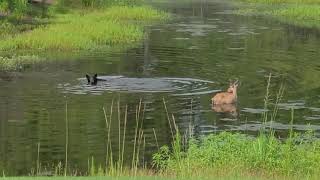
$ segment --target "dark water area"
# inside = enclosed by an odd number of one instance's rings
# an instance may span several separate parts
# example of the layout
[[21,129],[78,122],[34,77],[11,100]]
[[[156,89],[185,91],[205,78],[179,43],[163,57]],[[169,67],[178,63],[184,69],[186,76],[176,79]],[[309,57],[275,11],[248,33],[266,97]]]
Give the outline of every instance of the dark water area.
[[[128,108],[128,118],[125,145],[125,160],[129,162],[132,158],[133,144],[136,121],[136,110],[141,99],[141,120],[143,116],[143,125],[145,148],[141,148],[141,162],[150,162],[151,154],[158,150],[154,134],[155,131],[159,145],[170,144],[172,138],[163,101],[165,99],[170,118],[174,114],[176,123],[181,132],[197,136],[224,131],[238,131],[254,135],[262,126],[262,114],[266,111],[272,113],[277,93],[282,83],[285,88],[283,98],[278,105],[279,110],[275,119],[271,124],[279,137],[284,137],[291,127],[296,131],[314,130],[318,134],[320,130],[320,30],[297,27],[260,17],[241,16],[232,14],[230,5],[224,3],[203,1],[195,3],[158,3],[154,5],[174,13],[175,19],[165,23],[146,27],[147,38],[137,47],[120,53],[98,52],[81,55],[71,58],[59,56],[52,61],[30,68],[23,72],[1,72],[0,77],[0,171],[10,175],[27,175],[36,167],[37,157],[37,146],[40,142],[39,158],[43,167],[53,166],[65,160],[66,110],[68,122],[68,156],[70,169],[87,170],[88,159],[94,158],[97,165],[104,165],[106,153],[106,144],[107,134],[104,107],[108,118],[113,101],[113,113],[111,129],[112,150],[117,154],[119,148],[118,131],[118,102],[121,111],[120,118],[123,126],[126,104]],[[227,88],[230,79],[240,79],[237,106],[229,106],[213,109],[210,101],[214,93]],[[97,86],[86,85],[85,73],[97,74],[108,81],[98,82]],[[268,77],[272,72],[270,87],[270,105],[268,109],[263,109]],[[294,125],[290,125],[292,108],[294,111]]]

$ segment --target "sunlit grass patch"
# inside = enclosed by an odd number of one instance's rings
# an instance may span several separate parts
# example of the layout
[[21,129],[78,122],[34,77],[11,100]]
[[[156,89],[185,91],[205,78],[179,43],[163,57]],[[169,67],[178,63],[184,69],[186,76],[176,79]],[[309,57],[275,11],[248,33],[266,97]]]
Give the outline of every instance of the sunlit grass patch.
[[300,26],[309,27],[315,27],[319,28],[320,26],[320,5],[310,6],[312,5],[297,5],[295,6],[291,6],[286,8],[276,9],[267,13],[276,18],[277,18],[283,22],[293,24]]
[[252,3],[257,3],[274,4],[320,4],[320,0],[240,0],[242,1]]
[[149,20],[147,21],[154,20],[164,20],[169,18],[169,14],[166,13],[162,11],[160,11],[148,6],[135,7],[121,6],[110,7],[105,13],[105,17],[106,16],[112,19],[121,20]]
[[62,51],[75,50],[87,50],[99,48],[103,46],[109,46],[135,42],[143,38],[143,25],[129,21],[127,20],[137,20],[145,22],[145,21],[158,20],[166,18],[165,13],[161,12],[149,7],[124,7],[118,6],[116,7],[112,7],[108,9],[91,12],[76,12],[72,14],[59,15],[51,25],[40,27],[29,32],[19,34],[13,37],[9,37],[0,42],[0,50],[19,50],[23,49],[38,50],[58,50]]
[[241,7],[236,12],[237,14],[248,15],[259,15],[268,16],[281,21],[282,22],[299,26],[308,27],[315,27],[320,28],[320,0],[309,0],[305,1],[299,0],[239,0],[245,2],[249,2],[250,4],[246,6]]
[[37,56],[13,56],[9,58],[7,57],[0,57],[0,70],[3,71],[12,71],[21,70],[27,67],[28,66],[38,63],[43,61],[44,59]]
[[291,6],[286,8],[276,9],[273,11],[271,11],[271,14],[275,16],[278,16],[290,18],[303,21],[304,20],[315,20],[319,22],[320,24],[320,6],[308,6],[298,5],[296,6]]

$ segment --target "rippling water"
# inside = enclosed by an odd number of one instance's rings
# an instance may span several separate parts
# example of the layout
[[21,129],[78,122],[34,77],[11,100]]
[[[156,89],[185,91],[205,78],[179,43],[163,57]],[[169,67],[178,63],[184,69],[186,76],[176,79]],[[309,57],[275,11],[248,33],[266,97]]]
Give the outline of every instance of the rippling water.
[[[106,136],[104,108],[109,119],[113,102],[113,110],[111,134],[114,152],[118,152],[118,102],[121,113],[120,118],[123,125],[125,107],[128,106],[128,117],[125,156],[127,160],[131,160],[136,114],[141,99],[141,115],[144,119],[145,149],[140,153],[145,155],[140,161],[150,162],[150,156],[157,148],[153,131],[155,131],[160,145],[169,144],[171,140],[171,134],[163,101],[165,100],[169,115],[173,114],[181,132],[190,132],[196,136],[218,132],[223,130],[238,131],[255,135],[261,127],[274,128],[278,136],[285,137],[288,129],[292,128],[297,131],[313,130],[318,134],[320,129],[320,86],[319,82],[320,72],[320,31],[316,29],[307,29],[288,25],[269,19],[233,15],[230,6],[224,3],[160,3],[155,6],[167,9],[177,16],[173,21],[148,27],[146,31],[149,35],[138,47],[122,53],[94,52],[83,53],[71,58],[67,56],[52,56],[53,61],[29,69],[25,72],[17,73],[0,73],[0,170],[4,170],[8,175],[27,174],[36,165],[37,155],[37,145],[40,141],[40,161],[43,166],[50,166],[64,160],[65,148],[65,126],[66,110],[69,124],[69,162],[71,168],[86,170],[88,158],[94,157],[97,164],[103,164],[106,153]],[[237,105],[231,106],[211,107],[210,99],[215,92],[226,89],[230,79],[239,79],[240,83],[238,95],[239,101]],[[262,123],[263,112],[273,113],[277,93],[282,83],[285,88],[282,99],[277,106],[279,110],[274,122]],[[98,73],[100,77],[108,80],[99,82],[97,86],[88,86],[84,77],[86,73]],[[265,109],[264,104],[268,77],[272,73],[270,88],[270,105]],[[294,112],[294,122],[290,125],[292,109]]]
[[220,90],[208,90],[213,82],[204,80],[189,78],[132,78],[121,76],[99,76],[99,83],[96,85],[88,85],[86,78],[78,78],[82,83],[71,87],[69,83],[65,84],[59,84],[58,88],[62,88],[64,93],[79,94],[90,94],[101,95],[105,92],[118,92],[141,93],[141,92],[148,93],[159,93],[166,92],[176,96],[181,95],[209,94],[214,92],[218,92]]

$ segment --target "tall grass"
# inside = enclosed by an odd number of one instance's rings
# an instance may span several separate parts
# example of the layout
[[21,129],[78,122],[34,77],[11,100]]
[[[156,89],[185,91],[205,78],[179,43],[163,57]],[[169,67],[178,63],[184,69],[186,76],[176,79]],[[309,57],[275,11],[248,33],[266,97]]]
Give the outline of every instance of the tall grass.
[[[78,172],[78,170],[69,168],[68,148],[69,144],[69,138],[68,105],[66,101],[65,108],[65,158],[64,163],[59,162],[57,165],[41,166],[41,159],[40,161],[41,150],[40,141],[37,145],[37,157],[35,170],[31,169],[30,175],[39,176],[43,175],[64,176],[74,176],[79,174],[89,176],[122,176],[126,175],[135,176],[145,175],[143,176],[155,175],[153,171],[147,168],[143,163],[143,158],[146,142],[143,127],[143,116],[145,108],[143,108],[142,100],[141,99],[136,107],[136,135],[133,140],[134,146],[128,146],[126,143],[127,136],[126,136],[128,116],[128,108],[127,104],[123,110],[120,105],[120,101],[118,101],[117,105],[112,101],[110,108],[103,107],[102,109],[104,114],[106,138],[106,147],[105,164],[95,164],[95,157],[88,157],[88,167],[87,172]],[[126,151],[131,150],[127,148],[132,148],[132,162],[130,163],[128,159],[124,159]],[[117,133],[119,142],[113,142],[110,136],[114,133]],[[112,124],[115,120],[118,124],[117,125],[118,132],[112,132]],[[116,115],[117,119],[112,119],[114,115]],[[117,147],[117,151],[114,151],[115,147]],[[109,111],[105,110],[109,109]]]
[[24,16],[24,15],[27,11],[27,0],[1,0],[0,3],[0,13],[6,15],[11,13],[18,18],[20,18]]
[[199,140],[192,139],[186,152],[182,151],[179,147],[175,146],[171,152],[168,147],[162,147],[160,152],[154,155],[154,164],[162,171],[167,174],[173,174],[179,177],[191,177],[195,176],[202,177],[210,177],[234,175],[239,175],[241,176],[262,174],[269,177],[281,176],[296,177],[302,178],[307,177],[319,177],[320,153],[320,140],[309,142],[303,140],[307,134],[301,135],[294,134],[284,142],[282,142],[273,136],[262,134],[255,138],[240,134],[235,134],[223,132],[217,135],[210,135]]
[[97,11],[86,14],[78,13],[62,15],[58,16],[55,23],[32,30],[32,31],[19,34],[13,37],[8,37],[0,42],[0,50],[19,50],[23,49],[34,50],[57,50],[61,51],[78,50],[85,50],[96,49],[118,44],[131,43],[135,42],[143,38],[143,28],[141,24],[135,24],[127,22],[130,20],[149,21],[159,19],[163,19],[167,17],[165,13],[161,12],[149,7],[123,7],[117,6],[101,11]]

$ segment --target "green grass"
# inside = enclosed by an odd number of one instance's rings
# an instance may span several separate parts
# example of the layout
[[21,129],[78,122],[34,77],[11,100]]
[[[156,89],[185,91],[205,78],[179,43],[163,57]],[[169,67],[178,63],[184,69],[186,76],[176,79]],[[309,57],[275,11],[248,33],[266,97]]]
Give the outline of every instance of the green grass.
[[[176,178],[161,177],[155,176],[151,176],[125,177],[109,177],[105,176],[101,177],[72,177],[68,176],[66,177],[12,177],[0,178],[0,179],[7,180],[51,180],[64,180],[68,179],[73,180],[172,180],[176,179],[187,180],[192,180],[194,179]],[[234,177],[231,177],[227,178],[213,178],[212,180],[256,180],[263,179],[261,178],[246,178]],[[200,180],[200,178],[195,178],[196,180]]]
[[131,180],[135,179],[148,180],[169,180],[168,178],[152,177],[115,177],[105,177],[107,176],[101,177],[73,177],[67,176],[69,177],[17,177],[1,178],[5,180],[7,179],[10,180],[29,180],[33,179],[38,180],[66,180],[64,179],[77,180],[113,180],[115,179],[120,180]]
[[96,49],[108,46],[121,44],[132,43],[142,39],[144,35],[143,30],[143,24],[132,22],[134,20],[146,22],[147,21],[159,20],[167,18],[167,14],[146,6],[140,7],[129,7],[118,6],[89,13],[80,12],[71,14],[59,15],[53,23],[47,26],[43,26],[30,31],[6,38],[0,42],[0,50],[4,51],[11,50],[57,50],[61,51],[78,50],[85,50]]
[[204,137],[200,140],[191,140],[187,150],[183,151],[180,146],[178,146],[180,139],[176,139],[175,144],[171,152],[167,146],[162,147],[159,153],[155,154],[153,158],[155,166],[159,168],[166,174],[174,174],[179,177],[193,177],[193,176],[206,178],[213,177],[238,176],[240,177],[257,176],[277,178],[296,178],[319,177],[320,173],[320,140],[306,141],[302,138],[309,138],[313,136],[302,135],[295,135],[282,142],[273,136],[273,134],[267,135],[261,134],[255,138],[240,134],[235,134],[227,132]]
[[296,6],[291,6],[286,8],[278,9],[269,12],[271,16],[277,18],[283,22],[288,22],[286,23],[294,24],[299,26],[312,27],[316,27],[320,28],[320,5],[313,5],[315,6],[309,5],[294,5]]
[[37,56],[13,56],[9,58],[7,57],[0,57],[0,70],[5,71],[15,71],[22,70],[28,67],[29,66],[39,63],[44,61],[44,59]]
[[240,0],[241,2],[245,2],[249,3],[248,6],[245,6],[238,10],[238,14],[251,15],[261,15],[268,16],[281,21],[282,22],[304,27],[315,27],[320,28],[320,0]]
[[244,2],[254,3],[258,3],[273,4],[320,4],[320,0],[240,0]]

